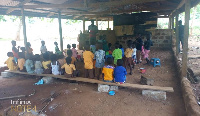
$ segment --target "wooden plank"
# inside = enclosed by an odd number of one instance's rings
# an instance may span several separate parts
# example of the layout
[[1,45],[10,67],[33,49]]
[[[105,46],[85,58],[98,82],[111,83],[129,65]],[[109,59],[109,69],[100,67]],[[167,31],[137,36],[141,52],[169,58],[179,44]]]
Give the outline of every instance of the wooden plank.
[[152,90],[156,90],[170,92],[174,92],[173,88],[171,87],[166,87],[154,86],[144,85],[136,84],[132,84],[128,83],[120,84],[105,82],[98,80],[86,78],[80,77],[71,78],[67,78],[62,75],[45,74],[29,74],[25,72],[14,71],[10,71],[6,70],[6,72],[16,73],[17,74],[32,75],[37,76],[48,77],[52,77],[66,80],[70,80],[82,82],[90,83],[111,85],[125,87],[137,89],[143,89]]
[[182,71],[181,75],[182,74],[181,76],[183,77],[187,77],[187,69],[188,55],[188,43],[189,31],[189,27],[190,13],[191,3],[190,5],[190,0],[186,0],[185,7],[185,18],[184,33],[183,48],[182,63]]

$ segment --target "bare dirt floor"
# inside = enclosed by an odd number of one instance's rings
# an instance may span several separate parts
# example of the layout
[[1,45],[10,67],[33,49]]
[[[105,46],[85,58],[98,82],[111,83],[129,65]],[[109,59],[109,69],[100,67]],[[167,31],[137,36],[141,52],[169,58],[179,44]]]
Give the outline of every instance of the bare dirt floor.
[[[0,98],[4,97],[20,95],[28,95],[32,93],[34,88],[37,92],[32,96],[19,98],[23,101],[30,101],[33,108],[36,105],[37,110],[40,110],[46,103],[41,104],[46,98],[50,96],[52,92],[61,93],[57,97],[50,102],[44,110],[44,113],[48,116],[123,116],[186,116],[186,113],[180,87],[180,83],[179,78],[177,78],[175,65],[172,54],[170,50],[163,50],[152,49],[150,55],[151,58],[160,58],[161,62],[161,67],[155,67],[147,65],[140,64],[135,66],[133,75],[127,75],[127,83],[140,83],[140,78],[142,74],[139,71],[140,68],[145,68],[146,72],[143,76],[155,79],[154,86],[173,87],[175,92],[171,93],[167,92],[167,101],[156,101],[146,97],[142,96],[141,92],[142,90],[123,88],[119,88],[119,89],[114,96],[111,96],[106,93],[99,93],[97,90],[97,84],[81,83],[82,82],[74,83],[64,80],[55,79],[53,83],[49,84],[39,85],[34,85],[41,77],[34,77],[18,75],[14,77],[10,78],[4,78],[0,77]],[[5,113],[5,110],[11,106],[11,100],[15,101],[18,99],[9,99],[7,100],[0,100],[0,115]],[[7,115],[13,116],[17,116],[19,112],[8,110]],[[83,69],[82,62],[79,62],[79,69]]]

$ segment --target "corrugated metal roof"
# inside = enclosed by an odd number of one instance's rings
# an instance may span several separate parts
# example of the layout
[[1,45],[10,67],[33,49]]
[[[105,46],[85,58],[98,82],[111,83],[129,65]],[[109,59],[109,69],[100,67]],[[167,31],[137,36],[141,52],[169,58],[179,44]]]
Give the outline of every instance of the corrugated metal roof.
[[[27,16],[42,17],[46,17],[57,18],[58,11],[59,12],[61,12],[62,18],[74,18],[81,19],[84,17],[92,17],[90,18],[99,17],[109,17],[115,15],[124,14],[130,14],[134,12],[149,11],[156,13],[159,15],[169,16],[170,13],[176,9],[182,0],[0,0],[0,15],[15,15],[20,16],[21,14],[21,8],[25,8],[25,13]],[[200,0],[192,0],[191,5],[192,3],[192,6],[196,5],[199,1]],[[179,11],[183,11],[184,10],[183,6]],[[67,17],[67,15],[69,16],[71,17]]]

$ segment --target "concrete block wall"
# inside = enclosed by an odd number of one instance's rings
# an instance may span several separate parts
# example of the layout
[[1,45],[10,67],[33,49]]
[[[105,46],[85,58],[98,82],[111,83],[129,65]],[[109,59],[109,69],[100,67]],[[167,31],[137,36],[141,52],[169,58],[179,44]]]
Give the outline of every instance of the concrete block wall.
[[151,31],[152,33],[152,41],[154,45],[153,47],[158,47],[171,48],[172,46],[172,30],[170,29],[156,29]]
[[[172,30],[170,29],[153,29],[152,31],[151,29],[152,37],[152,41],[154,45],[151,47],[156,47],[167,48],[171,48],[172,46]],[[126,44],[128,40],[136,41],[134,40],[137,39],[133,36],[122,37],[124,36],[120,37],[117,37],[117,41],[124,46],[125,49],[127,46]],[[142,39],[144,40],[142,41],[146,41],[145,37],[146,39],[145,35]]]

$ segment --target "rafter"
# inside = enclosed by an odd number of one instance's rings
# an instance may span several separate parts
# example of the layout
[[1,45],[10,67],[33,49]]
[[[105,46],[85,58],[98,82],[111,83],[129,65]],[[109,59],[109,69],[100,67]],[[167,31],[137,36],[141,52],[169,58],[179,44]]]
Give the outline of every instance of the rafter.
[[[24,1],[14,7],[19,7],[23,5],[32,1],[33,0],[24,0]],[[6,14],[8,14],[14,11],[15,10],[19,9],[17,8],[9,8],[6,12]]]
[[[131,4],[137,4],[144,3],[153,2],[162,1],[166,1],[164,0],[147,0],[149,1],[145,0],[123,0],[121,1],[113,1],[98,3],[93,3],[89,4],[88,2],[88,7],[93,7],[100,8],[98,7],[102,8],[109,7],[107,8],[112,7],[121,6]],[[42,4],[38,5],[25,5],[22,7],[26,9],[41,8],[59,8],[63,9],[70,8],[84,8],[85,5],[83,4],[51,4],[49,5],[45,4]]]

